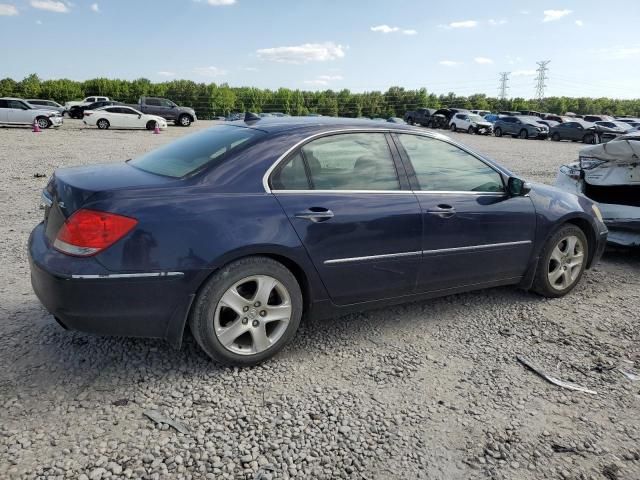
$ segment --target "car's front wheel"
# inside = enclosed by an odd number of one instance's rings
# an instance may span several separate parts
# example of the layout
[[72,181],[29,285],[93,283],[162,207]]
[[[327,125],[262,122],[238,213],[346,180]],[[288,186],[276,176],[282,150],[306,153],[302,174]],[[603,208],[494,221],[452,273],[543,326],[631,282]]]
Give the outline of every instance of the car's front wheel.
[[51,124],[50,120],[45,117],[38,117],[36,120],[36,122],[39,128],[42,129],[50,128]]
[[249,257],[229,264],[212,276],[203,287],[196,300],[189,318],[189,325],[196,340],[203,350],[214,360],[221,363],[248,366],[257,364],[273,356],[291,340],[298,328],[302,313],[302,294],[295,276],[282,264],[266,257]]
[[499,127],[497,127],[494,132],[494,135],[497,137],[502,137],[503,133],[501,128]]
[[522,128],[518,135],[520,139],[528,139],[529,136],[527,130]]
[[191,117],[189,115],[183,114],[178,119],[178,124],[184,127],[187,127],[191,125],[192,121]]
[[541,295],[552,298],[560,297],[565,295],[575,288],[583,274],[586,267],[588,254],[588,241],[583,231],[575,225],[566,225],[549,238],[540,258],[534,282],[533,290]]

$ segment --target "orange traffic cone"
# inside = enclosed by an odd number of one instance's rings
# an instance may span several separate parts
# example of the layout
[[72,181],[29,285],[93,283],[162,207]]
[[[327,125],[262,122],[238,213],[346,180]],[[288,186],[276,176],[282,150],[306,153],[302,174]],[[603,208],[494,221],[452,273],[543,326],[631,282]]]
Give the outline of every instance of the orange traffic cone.
[[37,119],[35,119],[33,125],[32,132],[36,133],[40,133],[41,131],[41,130],[38,124]]
[[153,133],[156,134],[160,134],[160,129],[159,124],[156,120],[155,125],[155,127]]

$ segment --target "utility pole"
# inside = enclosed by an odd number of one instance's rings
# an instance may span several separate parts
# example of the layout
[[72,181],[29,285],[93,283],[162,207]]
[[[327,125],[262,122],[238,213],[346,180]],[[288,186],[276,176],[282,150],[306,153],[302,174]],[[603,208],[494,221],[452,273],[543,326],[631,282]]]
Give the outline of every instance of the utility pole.
[[537,70],[538,74],[536,80],[536,91],[535,98],[541,102],[544,98],[545,89],[546,85],[545,82],[548,78],[546,74],[548,70],[547,65],[551,62],[549,60],[537,62],[538,68]]
[[498,95],[501,100],[505,100],[507,95],[508,85],[507,85],[509,78],[509,76],[511,72],[501,72],[500,75],[500,82],[498,90]]

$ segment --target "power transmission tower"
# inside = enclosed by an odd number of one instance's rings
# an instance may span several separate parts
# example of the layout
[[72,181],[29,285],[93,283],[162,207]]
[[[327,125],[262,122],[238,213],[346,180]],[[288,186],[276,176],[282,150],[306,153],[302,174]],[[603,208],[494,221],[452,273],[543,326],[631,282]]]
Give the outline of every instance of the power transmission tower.
[[501,100],[505,100],[507,95],[508,85],[507,85],[509,78],[510,72],[501,72],[500,75],[500,84],[498,89],[498,93],[499,97]]
[[548,78],[546,74],[548,70],[547,65],[551,62],[548,60],[544,61],[537,62],[538,68],[537,70],[538,74],[536,80],[536,92],[535,97],[538,101],[542,101],[544,98],[545,89],[546,85],[545,82]]

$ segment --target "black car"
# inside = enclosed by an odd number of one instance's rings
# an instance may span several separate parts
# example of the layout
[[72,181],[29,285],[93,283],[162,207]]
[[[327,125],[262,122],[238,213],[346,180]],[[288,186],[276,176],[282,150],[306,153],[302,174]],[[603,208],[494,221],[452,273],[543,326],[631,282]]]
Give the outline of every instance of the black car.
[[68,113],[71,118],[82,119],[84,115],[84,110],[94,110],[102,107],[120,105],[125,105],[121,102],[113,101],[100,101],[85,105],[79,105],[71,107]]

